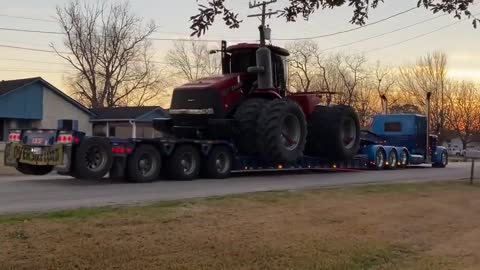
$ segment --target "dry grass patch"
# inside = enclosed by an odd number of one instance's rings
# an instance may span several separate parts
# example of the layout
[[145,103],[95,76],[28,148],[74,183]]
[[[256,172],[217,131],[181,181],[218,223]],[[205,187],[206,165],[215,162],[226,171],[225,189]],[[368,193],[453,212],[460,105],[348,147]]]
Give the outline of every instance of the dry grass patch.
[[475,269],[480,263],[480,188],[454,183],[442,184],[418,184],[374,186],[313,191],[262,193],[165,203],[141,207],[83,209],[36,215],[4,216],[0,218],[0,269],[333,269]]

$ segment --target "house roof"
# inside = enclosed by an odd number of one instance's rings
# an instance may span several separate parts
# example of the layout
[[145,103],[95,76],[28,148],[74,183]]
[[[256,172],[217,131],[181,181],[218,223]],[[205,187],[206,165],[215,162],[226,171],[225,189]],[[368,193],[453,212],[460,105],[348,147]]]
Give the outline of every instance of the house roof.
[[90,109],[97,117],[91,121],[118,121],[135,120],[143,117],[149,114],[154,112],[158,112],[164,115],[167,114],[165,110],[158,106],[140,106],[136,107],[123,107],[101,108]]
[[0,95],[3,95],[11,92],[21,87],[35,82],[42,78],[39,77],[34,77],[36,78],[31,78],[12,80],[4,80],[0,81]]
[[2,96],[18,90],[25,86],[39,82],[70,103],[81,110],[88,114],[93,115],[93,113],[87,108],[66,94],[62,91],[51,84],[42,78],[40,77],[32,77],[34,78],[29,78],[13,80],[4,80],[0,81],[0,96]]

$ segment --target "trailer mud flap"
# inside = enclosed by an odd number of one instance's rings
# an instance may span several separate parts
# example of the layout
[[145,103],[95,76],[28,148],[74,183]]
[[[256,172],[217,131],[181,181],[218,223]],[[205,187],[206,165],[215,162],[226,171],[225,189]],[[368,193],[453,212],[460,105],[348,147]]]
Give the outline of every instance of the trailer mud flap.
[[18,144],[11,144],[6,147],[5,152],[5,163],[14,164],[18,161],[18,162],[32,165],[51,165],[55,166],[63,164],[64,152],[63,145],[57,145],[49,147],[37,147]]

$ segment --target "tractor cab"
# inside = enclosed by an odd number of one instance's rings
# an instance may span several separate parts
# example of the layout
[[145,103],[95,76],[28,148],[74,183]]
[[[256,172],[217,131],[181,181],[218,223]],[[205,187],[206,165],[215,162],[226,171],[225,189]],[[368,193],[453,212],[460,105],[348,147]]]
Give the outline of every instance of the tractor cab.
[[[257,51],[261,46],[260,44],[250,43],[242,43],[226,47],[226,42],[222,41],[222,72],[224,75],[233,73],[242,74],[246,74],[245,78],[242,83],[243,85],[243,90],[248,94],[253,90],[258,89],[257,72],[252,72],[251,68],[257,66]],[[273,83],[273,88],[282,96],[284,96],[287,90],[288,68],[287,58],[290,52],[282,48],[270,45],[266,46],[271,52],[271,64],[272,70],[271,74]]]

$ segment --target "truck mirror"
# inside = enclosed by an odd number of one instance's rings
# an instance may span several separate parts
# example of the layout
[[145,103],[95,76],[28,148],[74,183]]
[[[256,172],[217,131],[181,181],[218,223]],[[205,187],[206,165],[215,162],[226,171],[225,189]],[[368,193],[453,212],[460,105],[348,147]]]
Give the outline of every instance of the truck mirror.
[[257,74],[261,74],[265,72],[265,68],[261,66],[251,66],[247,68],[247,72],[250,73]]
[[216,54],[217,52],[217,50],[211,50],[210,49],[209,54]]

